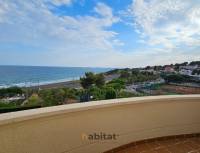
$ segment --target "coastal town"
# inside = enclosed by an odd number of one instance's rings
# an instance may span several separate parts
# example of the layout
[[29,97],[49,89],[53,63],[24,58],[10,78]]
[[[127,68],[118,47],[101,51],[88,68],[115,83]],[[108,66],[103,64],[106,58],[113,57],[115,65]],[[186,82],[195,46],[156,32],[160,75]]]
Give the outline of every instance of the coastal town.
[[26,87],[14,87],[4,88],[0,89],[0,113],[29,109],[43,107],[59,105],[92,101],[99,100],[133,97],[143,96],[162,95],[185,94],[200,94],[200,61],[195,61],[191,62],[186,62],[178,64],[174,64],[159,66],[147,66],[143,68],[135,68],[113,69],[107,72],[101,73],[96,74],[91,72],[88,72],[82,77],[78,80],[71,81],[52,84]]
[[156,90],[152,86],[164,84],[169,86],[170,85],[176,89],[176,90],[181,89],[185,90],[184,94],[188,94],[190,93],[190,89],[195,88],[200,88],[200,66],[199,68],[200,63],[198,62],[192,62],[188,64],[186,61],[185,63],[172,65],[158,66],[147,67],[143,69],[139,69],[140,72],[145,73],[151,73],[158,76],[158,78],[153,80],[145,81],[137,83],[134,83],[129,86],[126,86],[127,91],[131,92],[138,92],[136,91],[152,94],[159,94],[155,92],[151,92],[152,89],[152,91]]

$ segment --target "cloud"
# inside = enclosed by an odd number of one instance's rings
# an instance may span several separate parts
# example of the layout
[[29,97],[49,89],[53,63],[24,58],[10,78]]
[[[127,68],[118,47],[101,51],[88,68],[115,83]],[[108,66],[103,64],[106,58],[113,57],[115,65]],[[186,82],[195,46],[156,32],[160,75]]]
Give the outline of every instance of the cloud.
[[3,22],[5,22],[5,17],[6,13],[9,9],[9,5],[8,7],[7,3],[5,3],[2,1],[0,1],[0,23]]
[[[70,0],[36,0],[32,1],[11,0],[7,1],[0,1],[0,64],[43,65],[68,66],[113,67],[132,67],[158,64],[164,64],[194,60],[198,60],[199,56],[200,32],[199,8],[198,0],[168,0],[164,1],[160,0],[136,0],[129,6],[129,10],[125,12],[133,19],[131,24],[140,36],[140,42],[145,43],[139,47],[132,51],[127,52],[119,48],[119,46],[125,45],[118,37],[118,33],[112,29],[113,24],[121,23],[121,18],[117,17],[112,8],[104,3],[99,2],[92,8],[93,15],[81,15],[73,16],[65,15],[59,16],[52,11],[49,5],[51,3],[58,8],[62,5],[70,5],[76,0]],[[5,45],[6,43],[8,47],[1,47]],[[124,25],[119,25],[123,27]]]
[[94,9],[94,13],[95,12],[100,15],[100,16],[104,18],[104,23],[108,23],[105,25],[108,26],[112,25],[112,24],[120,21],[120,18],[119,17],[115,17],[113,14],[113,12],[112,8],[101,2],[98,2]]
[[47,0],[47,3],[49,1],[51,3],[57,6],[66,5],[70,5],[71,4],[73,0]]
[[[103,53],[105,54],[111,50],[114,50],[115,46],[123,44],[116,38],[117,33],[111,30],[106,30],[120,20],[112,14],[112,9],[104,3],[98,3],[94,10],[96,10],[96,16],[70,16],[66,15],[62,16],[58,16],[49,10],[48,4],[44,1],[39,0],[31,1],[10,0],[2,3],[5,5],[0,5],[0,10],[4,10],[4,13],[0,14],[1,23],[0,26],[0,43],[6,42],[12,45],[17,44],[21,44],[21,46],[28,46],[33,50],[35,47],[35,52],[39,55],[38,51],[43,52],[42,56],[48,54],[47,58],[48,57],[65,57],[66,59],[65,63],[70,63],[71,57],[84,56],[89,56],[89,54],[97,55]],[[65,2],[66,5],[69,1],[56,1],[54,0],[53,3],[62,4]],[[27,47],[27,52],[29,52],[29,48]],[[8,9],[4,9],[6,5]]]
[[141,39],[145,40],[148,44],[153,46],[157,45],[161,45],[167,49],[178,48],[183,45],[188,46],[199,46],[200,34],[200,4],[198,0],[164,0],[166,1],[160,0],[134,0],[130,6],[128,12],[131,17],[132,15],[132,20],[134,23],[136,29],[140,31],[141,35]]
[[113,13],[111,8],[106,5],[106,4],[100,2],[98,3],[97,4],[95,8],[94,7],[95,12],[96,12],[101,15],[104,16],[112,18],[113,17]]

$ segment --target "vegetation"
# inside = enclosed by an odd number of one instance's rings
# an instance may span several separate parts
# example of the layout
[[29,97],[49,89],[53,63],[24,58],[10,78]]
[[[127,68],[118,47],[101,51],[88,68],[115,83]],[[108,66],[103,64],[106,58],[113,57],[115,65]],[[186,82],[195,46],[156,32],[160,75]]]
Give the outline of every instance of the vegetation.
[[9,87],[11,88],[6,88],[0,89],[0,99],[7,97],[13,97],[19,94],[20,95],[24,93],[25,92],[21,89],[23,88],[15,87]]
[[105,91],[103,89],[96,86],[95,86],[91,88],[87,91],[86,95],[87,93],[91,96],[91,100],[101,100],[105,99]]
[[87,89],[95,85],[99,87],[103,86],[105,83],[104,77],[103,74],[96,74],[95,76],[95,74],[91,72],[87,72],[86,74],[85,72],[85,77],[83,77],[80,79],[81,83],[81,84],[83,87],[83,88]]
[[102,87],[105,83],[105,79],[103,74],[99,74],[95,75],[95,83],[97,87]]
[[106,91],[105,94],[105,99],[115,99],[117,96],[117,94],[114,88],[108,87],[107,87],[105,91]]
[[167,83],[173,82],[176,83],[180,83],[184,81],[184,77],[183,76],[178,74],[179,75],[175,74],[172,74],[174,75],[166,75],[164,78]]
[[165,79],[166,83],[177,83],[192,82],[196,82],[196,81],[192,79],[192,77],[184,75],[176,74],[172,74],[170,75],[166,75],[162,77]]
[[[130,97],[141,96],[153,95],[151,91],[156,91],[160,94],[174,94],[176,90],[171,91],[171,89],[165,89],[166,83],[181,83],[187,82],[191,82],[200,83],[200,81],[190,76],[182,75],[174,73],[166,73],[162,70],[169,64],[164,66],[148,66],[144,68],[124,69],[117,69],[109,71],[105,73],[95,74],[91,72],[85,73],[84,77],[80,78],[81,89],[63,88],[56,88],[37,90],[33,88],[25,88],[13,87],[4,89],[0,89],[0,112],[6,112],[22,110],[34,108],[52,106],[65,104],[77,102],[85,102],[90,101]],[[190,63],[186,62],[179,64],[171,65],[175,70],[179,70],[179,66],[196,65],[196,64],[200,65],[200,61],[195,61]],[[163,78],[167,82],[162,84],[153,84],[158,78]],[[135,87],[134,92],[127,87],[134,85],[133,84],[141,87]],[[195,69],[191,74],[200,74],[200,69]],[[11,100],[18,97],[22,99]],[[153,71],[157,71],[160,73],[153,73]]]
[[34,94],[36,93],[33,94],[29,97],[27,101],[26,100],[24,105],[27,106],[41,106],[43,102],[42,98],[37,95],[39,94]]
[[[121,92],[124,88],[125,89],[126,82],[127,82],[125,78],[123,78],[113,79],[112,81],[105,83],[105,79],[103,74],[99,74],[97,75],[90,73],[90,75],[89,75],[86,73],[84,78],[85,79],[81,78],[82,82],[81,84],[85,90],[81,93],[81,101],[99,100],[108,99],[112,99],[116,98],[120,96],[120,97],[122,96]],[[90,82],[90,85],[85,88],[85,84],[89,84],[89,81],[92,76],[93,80],[93,83]]]
[[120,78],[125,79],[126,81],[126,83],[131,84],[135,82],[142,82],[155,80],[159,78],[159,76],[154,74],[152,73],[154,72],[150,72],[144,71],[145,72],[140,72],[136,70],[132,70],[131,72],[127,71],[123,71],[120,76]]
[[0,108],[3,108],[12,107],[16,106],[15,103],[7,103],[3,101],[0,101]]
[[137,95],[130,92],[127,92],[122,90],[122,91],[118,93],[117,98],[126,98],[133,97],[137,96]]
[[126,80],[121,78],[117,78],[119,79],[114,79],[106,84],[106,86],[114,89],[118,91],[122,90],[120,89],[125,89]]
[[193,69],[192,75],[197,75],[195,74],[200,75],[200,70],[195,69],[194,71]]
[[0,113],[14,112],[17,111],[25,110],[37,108],[40,108],[42,106],[7,106],[5,107],[0,107]]
[[196,65],[200,65],[200,61],[193,61],[188,65],[194,65],[192,66]]
[[110,75],[117,74],[120,72],[120,69],[113,69],[115,70],[111,70],[107,72],[105,72],[106,75]]
[[39,93],[39,97],[42,98],[38,100],[41,101],[42,101],[42,106],[51,106],[60,105],[66,103],[67,103],[67,99],[76,99],[76,93],[77,95],[75,88],[74,90],[66,88],[64,89],[65,88],[61,88],[59,89],[51,89],[41,90]]

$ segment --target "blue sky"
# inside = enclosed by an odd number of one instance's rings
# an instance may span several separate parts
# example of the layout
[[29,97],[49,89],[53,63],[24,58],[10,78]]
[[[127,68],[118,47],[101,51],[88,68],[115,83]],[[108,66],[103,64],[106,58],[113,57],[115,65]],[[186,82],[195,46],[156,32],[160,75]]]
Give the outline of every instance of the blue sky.
[[26,65],[57,66],[118,67],[137,67],[149,65],[158,65],[182,62],[196,60],[200,60],[200,5],[199,0],[0,0],[0,65]]

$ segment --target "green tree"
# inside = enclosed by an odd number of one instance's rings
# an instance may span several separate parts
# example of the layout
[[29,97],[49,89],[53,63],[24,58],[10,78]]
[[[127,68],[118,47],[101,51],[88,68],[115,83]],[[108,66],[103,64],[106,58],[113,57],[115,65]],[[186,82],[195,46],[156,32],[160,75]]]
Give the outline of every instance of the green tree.
[[197,75],[195,74],[200,75],[200,70],[195,69],[195,70],[192,71],[192,75]]
[[86,72],[85,75],[85,77],[80,78],[80,81],[83,88],[87,89],[91,87],[91,86],[95,84],[96,78],[95,79],[95,74],[91,72]]
[[175,74],[171,75],[168,75],[164,77],[164,78],[167,83],[171,82],[178,83],[184,82],[185,80],[184,76]]
[[114,79],[106,84],[107,87],[115,88],[114,89],[119,91],[120,90],[125,88],[126,81],[124,79],[118,78],[119,79]]
[[103,74],[95,74],[91,72],[87,72],[86,74],[85,72],[85,77],[80,78],[80,81],[83,88],[88,89],[94,85],[99,86],[97,87],[102,87],[105,83],[105,79]]
[[129,78],[131,75],[128,70],[123,70],[122,72],[121,70],[120,78]]
[[200,65],[200,61],[193,61],[188,65],[194,65],[192,66],[196,65]]
[[97,74],[95,77],[95,83],[97,87],[102,87],[105,83],[105,78],[103,74]]
[[17,87],[9,87],[11,88],[6,88],[0,89],[0,98],[8,97],[12,97],[17,95],[20,94],[20,95],[24,93],[22,89],[23,88]]
[[139,71],[137,70],[132,70],[132,75],[134,75],[134,76],[139,74]]

